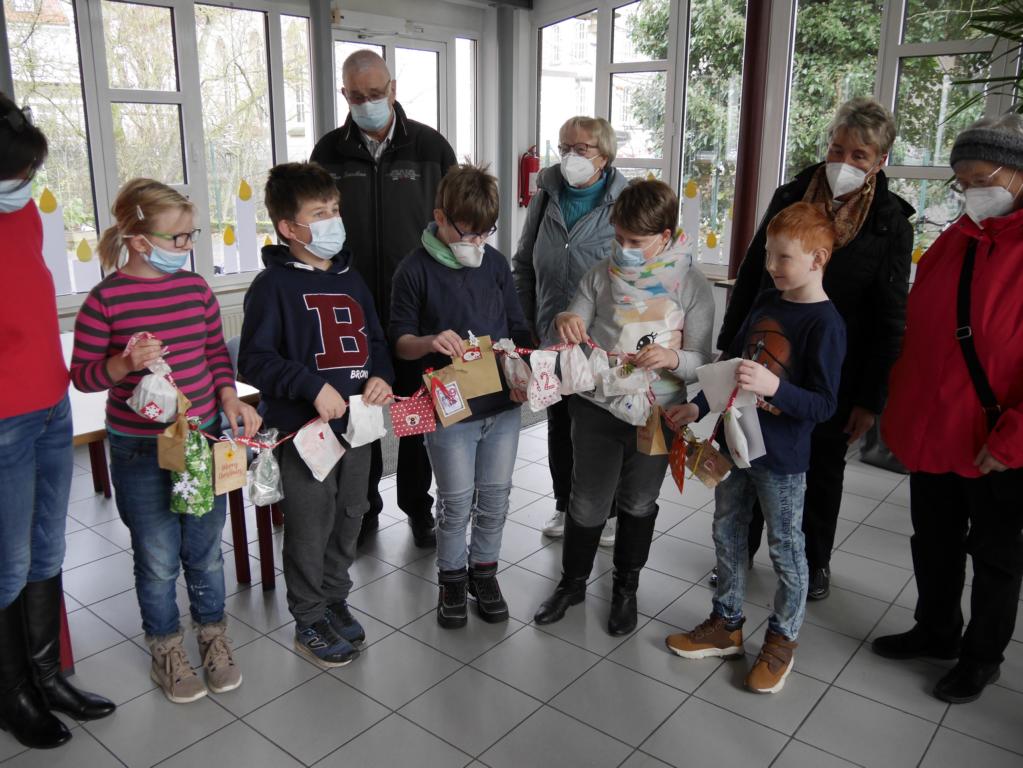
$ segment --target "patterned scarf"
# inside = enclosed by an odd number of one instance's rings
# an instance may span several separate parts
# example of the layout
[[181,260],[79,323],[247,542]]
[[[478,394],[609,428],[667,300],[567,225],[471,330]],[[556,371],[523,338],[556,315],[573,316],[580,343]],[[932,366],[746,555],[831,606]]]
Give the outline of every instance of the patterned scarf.
[[652,260],[637,267],[620,267],[612,257],[608,259],[612,298],[616,304],[631,304],[654,296],[677,295],[686,272],[689,267],[690,256],[683,250],[684,236],[680,236],[664,251]]
[[869,212],[875,193],[877,174],[870,176],[862,188],[850,198],[836,208],[826,174],[826,165],[822,164],[814,174],[803,198],[804,202],[822,204],[835,226],[837,237],[834,246],[834,251],[845,246],[857,236]]

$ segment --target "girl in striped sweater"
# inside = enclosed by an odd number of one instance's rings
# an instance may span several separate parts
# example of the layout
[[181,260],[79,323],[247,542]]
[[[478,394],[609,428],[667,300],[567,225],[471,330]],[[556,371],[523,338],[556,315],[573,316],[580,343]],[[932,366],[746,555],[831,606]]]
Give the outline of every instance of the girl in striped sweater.
[[[243,423],[246,436],[255,433],[261,421],[254,408],[238,400],[231,361],[222,335],[219,306],[205,279],[185,269],[196,234],[193,205],[173,188],[149,179],[132,179],[120,190],[112,211],[117,222],[103,233],[98,249],[106,276],[90,293],[77,316],[71,378],[80,391],[109,391],[106,414],[113,481],[119,515],[131,532],[137,595],[147,642],[152,652],[151,677],[174,703],[189,703],[207,694],[232,690],[242,683],[225,632],[223,562],[220,541],[225,519],[225,496],[216,496],[212,509],[202,516],[176,514],[170,510],[171,473],[158,467],[156,438],[167,426],[138,415],[127,403],[136,385],[147,372],[147,366],[162,354],[172,371],[175,384],[192,403],[187,416],[198,419],[205,431],[216,427],[222,409],[233,427]],[[184,648],[176,596],[176,579],[182,564],[207,683],[194,673]],[[149,332],[154,338],[137,343],[125,354],[129,339],[139,332]]]

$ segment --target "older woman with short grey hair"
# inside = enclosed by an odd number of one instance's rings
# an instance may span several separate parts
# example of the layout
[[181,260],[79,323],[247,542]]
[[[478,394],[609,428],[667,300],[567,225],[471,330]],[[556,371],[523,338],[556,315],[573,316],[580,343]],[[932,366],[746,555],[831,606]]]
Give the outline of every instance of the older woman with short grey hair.
[[[513,261],[514,277],[520,301],[538,344],[548,345],[555,340],[551,325],[555,316],[567,308],[583,276],[593,265],[609,256],[614,233],[609,214],[615,201],[627,181],[612,165],[617,151],[616,134],[611,125],[602,118],[575,116],[566,121],[559,131],[559,150],[561,162],[542,171],[538,180],[538,193],[531,201]],[[547,408],[548,456],[556,507],[555,513],[543,530],[550,537],[562,537],[572,480],[571,424],[566,400]],[[613,510],[601,538],[601,545],[613,546],[615,525]]]
[[[896,135],[892,112],[872,99],[857,98],[840,105],[828,130],[828,144],[824,160],[801,171],[794,180],[777,189],[741,266],[718,340],[719,349],[727,349],[749,311],[758,293],[772,284],[765,268],[766,227],[774,214],[799,200],[823,206],[835,224],[838,239],[824,276],[824,288],[847,325],[847,352],[841,375],[837,412],[831,420],[817,425],[812,434],[803,523],[810,576],[808,600],[826,599],[830,588],[830,561],[841,500],[847,449],[873,426],[885,403],[889,370],[899,353],[903,332],[913,236],[908,218],[915,212],[907,202],[889,190],[883,168]],[[755,525],[750,540],[750,560],[761,535]]]

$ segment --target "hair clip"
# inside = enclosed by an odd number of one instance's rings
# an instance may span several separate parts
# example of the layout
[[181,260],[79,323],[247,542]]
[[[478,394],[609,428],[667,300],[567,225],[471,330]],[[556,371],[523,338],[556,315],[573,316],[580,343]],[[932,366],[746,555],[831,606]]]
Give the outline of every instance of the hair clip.
[[136,214],[139,221],[146,219],[140,205],[136,205]]

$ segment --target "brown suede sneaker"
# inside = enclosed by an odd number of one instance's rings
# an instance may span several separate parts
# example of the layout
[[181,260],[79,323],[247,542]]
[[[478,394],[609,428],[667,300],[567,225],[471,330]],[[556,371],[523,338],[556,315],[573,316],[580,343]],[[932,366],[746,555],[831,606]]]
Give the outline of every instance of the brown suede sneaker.
[[160,687],[171,702],[180,704],[189,703],[207,695],[207,688],[191,666],[188,656],[183,646],[183,636],[180,630],[172,635],[160,637],[147,637],[147,642],[151,650],[152,660],[150,675],[152,680]]
[[242,682],[242,675],[233,658],[229,639],[226,634],[226,621],[197,626],[199,648],[203,661],[208,689],[214,693],[224,693],[238,688]]
[[745,683],[747,688],[756,693],[775,693],[781,691],[789,674],[794,666],[793,653],[799,643],[787,639],[783,636],[768,630],[765,641],[757,660],[747,676]]
[[713,613],[709,618],[691,631],[671,635],[666,638],[666,645],[670,651],[685,658],[696,659],[712,657],[721,657],[730,658],[741,657],[744,653],[743,647],[742,626],[744,619],[730,626],[723,617]]

